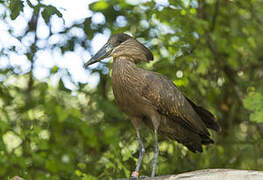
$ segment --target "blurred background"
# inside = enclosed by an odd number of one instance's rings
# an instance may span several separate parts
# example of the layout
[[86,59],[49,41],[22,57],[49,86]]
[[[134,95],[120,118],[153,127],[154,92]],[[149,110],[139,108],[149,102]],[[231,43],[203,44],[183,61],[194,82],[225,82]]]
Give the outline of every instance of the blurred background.
[[[0,0],[0,7],[0,179],[7,179],[16,175],[29,179],[49,179],[53,180],[68,179],[114,179],[129,176],[135,166],[139,152],[135,131],[131,123],[115,104],[111,86],[111,58],[93,65],[86,71],[82,66],[107,40],[111,34],[125,32],[135,37],[153,51],[155,61],[140,66],[146,69],[156,71],[165,75],[175,83],[182,92],[188,96],[197,104],[208,108],[217,118],[223,130],[219,135],[211,132],[216,143],[204,148],[204,152],[194,154],[174,141],[160,141],[160,155],[158,160],[157,175],[165,175],[206,168],[226,168],[263,170],[263,50],[263,0],[240,1],[236,0],[106,0],[102,1],[90,0]],[[140,175],[149,175],[151,171],[151,162],[153,155],[153,139],[151,130],[144,129],[143,136],[146,152]]]

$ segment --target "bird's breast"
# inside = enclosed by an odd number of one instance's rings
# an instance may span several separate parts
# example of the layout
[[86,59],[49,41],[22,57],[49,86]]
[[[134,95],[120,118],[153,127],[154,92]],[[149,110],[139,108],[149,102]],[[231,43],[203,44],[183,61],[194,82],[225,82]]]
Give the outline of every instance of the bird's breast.
[[142,71],[138,68],[136,66],[134,63],[125,59],[115,59],[113,64],[112,77],[112,86],[115,99],[117,103],[122,110],[129,115],[136,116],[140,116],[143,114],[142,110],[146,105],[147,107],[147,103],[143,97],[141,96],[143,87],[144,87],[144,80]]

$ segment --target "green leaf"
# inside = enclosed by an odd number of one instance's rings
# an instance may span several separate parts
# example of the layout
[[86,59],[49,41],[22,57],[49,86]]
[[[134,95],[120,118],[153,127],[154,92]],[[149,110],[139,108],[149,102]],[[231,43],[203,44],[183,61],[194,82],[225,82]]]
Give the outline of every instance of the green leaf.
[[253,111],[255,110],[257,111],[263,109],[263,95],[257,92],[252,92],[248,95],[250,96],[247,96],[243,101],[245,109],[246,107],[249,110]]
[[244,107],[252,112],[249,117],[251,121],[259,123],[263,123],[263,95],[257,92],[250,92],[248,96],[243,100]]
[[11,18],[12,20],[16,19],[20,12],[23,11],[23,7],[24,7],[23,1],[19,0],[11,0],[9,6],[9,7],[11,11]]
[[259,123],[263,123],[263,110],[259,110],[261,111],[257,111],[251,114],[250,113],[250,117],[249,115],[251,121]]
[[59,85],[58,85],[60,90],[67,92],[72,92],[70,90],[65,87],[63,82],[61,78],[59,81]]
[[88,39],[92,39],[93,35],[93,32],[91,28],[91,17],[87,18],[86,18],[84,22],[84,30],[85,32],[88,37]]
[[58,170],[58,166],[55,160],[49,160],[47,161],[46,161],[45,165],[46,169],[53,173],[56,173]]
[[49,23],[50,19],[51,16],[55,14],[59,17],[63,17],[62,16],[61,12],[55,7],[50,5],[48,6],[46,6],[42,12],[42,16],[44,19],[47,25]]
[[51,70],[51,74],[53,74],[57,73],[59,68],[57,66],[53,66],[53,68]]
[[99,11],[104,10],[108,8],[108,6],[107,2],[103,1],[99,1],[90,5],[90,9],[94,11]]
[[175,85],[179,87],[182,86],[186,86],[190,83],[189,82],[187,78],[183,78],[181,79],[177,79],[173,81],[175,83],[173,84],[177,84]]
[[28,3],[29,7],[34,8],[33,4],[29,1],[31,0],[27,0],[27,5]]

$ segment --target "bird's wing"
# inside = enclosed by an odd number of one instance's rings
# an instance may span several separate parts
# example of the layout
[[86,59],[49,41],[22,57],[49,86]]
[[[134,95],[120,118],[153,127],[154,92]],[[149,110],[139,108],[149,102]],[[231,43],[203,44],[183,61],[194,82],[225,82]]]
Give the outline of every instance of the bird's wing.
[[[158,112],[170,118],[178,120],[179,119],[181,120],[181,124],[189,128],[195,132],[201,135],[209,136],[209,134],[204,123],[192,107],[185,97],[170,80],[161,74],[149,71],[145,71],[144,79],[145,85],[142,91],[142,95],[156,108]],[[180,118],[173,118],[178,117]]]

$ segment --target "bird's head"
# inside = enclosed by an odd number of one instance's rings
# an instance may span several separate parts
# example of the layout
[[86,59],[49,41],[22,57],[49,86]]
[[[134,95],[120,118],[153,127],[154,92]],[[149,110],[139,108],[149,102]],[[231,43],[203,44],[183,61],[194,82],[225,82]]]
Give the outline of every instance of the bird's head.
[[134,63],[137,63],[143,61],[149,62],[147,61],[153,60],[153,55],[149,49],[148,49],[142,44],[132,37],[126,34],[122,33],[120,34],[116,34],[111,36],[107,42],[90,60],[84,64],[85,69],[86,68],[90,65],[100,61],[104,59],[104,58],[111,57],[116,58],[122,56],[126,56],[130,58]]

